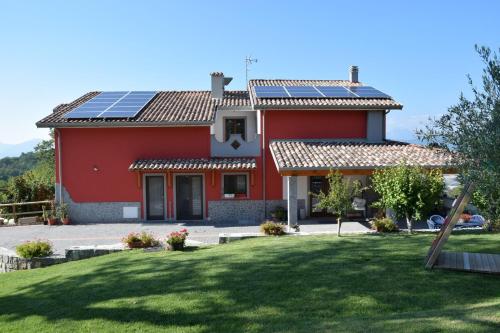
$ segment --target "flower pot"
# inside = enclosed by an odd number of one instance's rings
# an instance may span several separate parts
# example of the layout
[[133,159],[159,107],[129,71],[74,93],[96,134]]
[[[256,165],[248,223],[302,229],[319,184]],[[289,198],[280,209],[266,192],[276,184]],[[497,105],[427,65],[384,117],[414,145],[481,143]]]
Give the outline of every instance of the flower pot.
[[172,243],[174,244],[169,244],[169,246],[170,250],[175,251],[182,251],[184,248],[185,244],[183,243]]
[[134,242],[130,242],[127,244],[129,248],[143,248],[144,246],[142,242],[140,241],[136,241]]
[[65,217],[67,218],[63,218],[62,221],[63,225],[68,225],[70,224],[70,220],[69,217]]
[[48,218],[47,223],[48,221],[48,225],[56,225],[57,223],[57,219],[55,218]]

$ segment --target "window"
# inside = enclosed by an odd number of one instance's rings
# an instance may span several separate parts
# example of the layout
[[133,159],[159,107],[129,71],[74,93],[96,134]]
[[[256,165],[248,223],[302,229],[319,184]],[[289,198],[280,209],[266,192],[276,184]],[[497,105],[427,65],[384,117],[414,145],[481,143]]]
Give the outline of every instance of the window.
[[247,174],[227,174],[223,176],[223,193],[224,197],[228,198],[241,197],[247,197]]
[[243,140],[247,140],[245,138],[245,133],[246,131],[245,126],[245,118],[226,118],[225,121],[225,141],[228,141],[231,135],[234,134],[240,134]]

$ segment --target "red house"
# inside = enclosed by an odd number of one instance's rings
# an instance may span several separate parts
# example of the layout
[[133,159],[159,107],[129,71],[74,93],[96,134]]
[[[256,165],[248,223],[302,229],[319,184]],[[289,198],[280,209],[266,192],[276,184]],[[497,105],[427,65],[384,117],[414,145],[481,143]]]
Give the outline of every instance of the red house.
[[[164,221],[187,220],[203,220],[240,222],[263,221],[278,205],[288,209],[289,223],[295,223],[297,219],[329,214],[316,208],[313,193],[326,189],[325,175],[332,169],[340,170],[347,177],[356,178],[369,185],[371,172],[377,168],[395,165],[401,162],[429,167],[445,167],[450,159],[434,150],[422,146],[385,140],[386,114],[392,110],[402,110],[402,105],[389,96],[358,81],[358,68],[352,65],[349,80],[250,80],[247,91],[229,91],[225,89],[232,79],[218,72],[211,74],[211,91],[107,92],[90,92],[70,103],[57,106],[50,115],[38,122],[36,126],[55,129],[56,153],[56,200],[67,203],[74,221],[103,222],[159,220]],[[361,201],[363,214],[372,214],[368,203],[374,199],[374,193],[366,190]]]

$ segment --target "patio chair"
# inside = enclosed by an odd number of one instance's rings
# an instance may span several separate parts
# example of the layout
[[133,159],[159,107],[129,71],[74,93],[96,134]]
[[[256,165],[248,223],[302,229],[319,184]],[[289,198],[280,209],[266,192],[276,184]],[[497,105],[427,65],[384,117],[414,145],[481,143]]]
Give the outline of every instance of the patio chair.
[[475,225],[480,226],[484,225],[485,221],[484,217],[480,215],[472,215],[471,219],[469,221]]
[[352,206],[353,210],[356,211],[362,211],[363,213],[363,217],[366,218],[366,199],[363,199],[358,197],[354,197],[353,199]]
[[445,220],[442,216],[438,215],[432,215],[427,221],[427,222],[429,229],[440,229],[443,224]]

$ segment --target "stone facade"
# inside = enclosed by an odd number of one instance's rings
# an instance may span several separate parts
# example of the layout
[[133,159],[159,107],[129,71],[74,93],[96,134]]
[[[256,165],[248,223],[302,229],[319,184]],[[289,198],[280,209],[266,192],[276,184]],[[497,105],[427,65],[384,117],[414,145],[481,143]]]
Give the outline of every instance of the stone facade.
[[[84,223],[125,222],[137,222],[142,221],[140,218],[140,209],[141,205],[140,202],[116,202],[82,203],[78,203],[74,202],[69,194],[63,186],[62,190],[64,202],[68,204],[69,214],[73,222],[78,223]],[[124,218],[123,211],[123,207],[136,207],[138,210],[138,218]]]
[[[220,200],[218,201],[208,201],[208,215],[211,221],[218,223],[233,223],[237,222],[239,224],[259,224],[267,218],[271,218],[271,212],[273,211],[279,206],[287,208],[287,200],[270,200],[266,201],[266,209],[264,213],[264,200]],[[298,209],[305,208],[305,200],[299,199],[297,203],[298,205]]]

